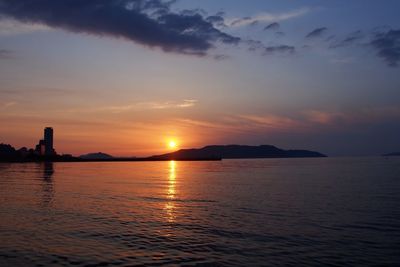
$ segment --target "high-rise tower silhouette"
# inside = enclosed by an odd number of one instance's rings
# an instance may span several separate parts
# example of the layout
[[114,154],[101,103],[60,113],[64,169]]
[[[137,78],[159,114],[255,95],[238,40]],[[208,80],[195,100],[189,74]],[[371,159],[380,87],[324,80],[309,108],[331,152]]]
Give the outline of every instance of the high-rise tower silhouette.
[[52,155],[54,154],[53,141],[53,128],[49,127],[46,127],[44,130],[44,135],[45,151],[45,155],[48,156]]

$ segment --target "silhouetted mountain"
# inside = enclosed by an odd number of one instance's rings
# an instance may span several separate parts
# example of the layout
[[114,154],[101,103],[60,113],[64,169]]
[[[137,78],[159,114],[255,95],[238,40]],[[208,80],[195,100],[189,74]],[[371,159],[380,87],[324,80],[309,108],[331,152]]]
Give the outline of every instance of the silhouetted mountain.
[[385,154],[382,156],[400,156],[400,152],[396,152],[392,153]]
[[207,146],[199,149],[184,149],[171,153],[155,156],[149,157],[152,159],[190,159],[213,158],[231,159],[248,158],[290,158],[313,157],[325,157],[327,156],[318,152],[303,150],[283,150],[271,145],[252,146],[236,145],[215,145],[211,146]]
[[86,159],[91,159],[89,160],[98,159],[111,159],[114,157],[110,155],[105,153],[99,152],[97,153],[91,153],[79,156],[79,158]]

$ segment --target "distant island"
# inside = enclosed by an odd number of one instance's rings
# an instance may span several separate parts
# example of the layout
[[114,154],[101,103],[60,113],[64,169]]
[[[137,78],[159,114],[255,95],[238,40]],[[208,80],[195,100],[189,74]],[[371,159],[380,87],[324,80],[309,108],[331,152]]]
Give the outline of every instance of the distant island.
[[271,145],[250,146],[242,145],[211,145],[213,146],[208,146],[198,149],[183,149],[175,152],[149,157],[156,160],[181,159],[211,158],[213,157],[224,159],[238,159],[261,158],[294,158],[317,157],[327,157],[324,154],[317,152],[305,150],[284,150]]
[[394,152],[392,153],[385,154],[382,156],[400,156],[400,152]]
[[87,160],[94,159],[100,159],[98,160],[105,159],[113,159],[114,157],[108,154],[100,152],[96,152],[98,153],[91,153],[79,156],[79,158],[84,159],[89,159]]

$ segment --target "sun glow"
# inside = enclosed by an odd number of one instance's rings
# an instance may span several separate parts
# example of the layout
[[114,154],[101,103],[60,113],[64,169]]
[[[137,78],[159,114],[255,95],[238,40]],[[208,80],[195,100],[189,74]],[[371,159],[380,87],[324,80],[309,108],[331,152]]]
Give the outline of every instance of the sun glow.
[[176,149],[177,147],[177,142],[174,140],[170,140],[168,143],[168,147],[171,149]]

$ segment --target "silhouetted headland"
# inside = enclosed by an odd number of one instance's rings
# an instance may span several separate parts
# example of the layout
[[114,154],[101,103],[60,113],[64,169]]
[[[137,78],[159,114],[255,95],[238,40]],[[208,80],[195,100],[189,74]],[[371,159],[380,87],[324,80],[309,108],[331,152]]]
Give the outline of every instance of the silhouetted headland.
[[294,158],[317,157],[325,157],[327,156],[318,152],[303,150],[284,150],[271,145],[250,146],[240,145],[211,145],[213,146],[208,146],[198,149],[184,149],[171,153],[149,157],[152,159],[163,159],[168,160],[174,159],[178,160],[182,159],[186,159],[207,158],[212,157],[224,159],[235,159],[258,158]]

